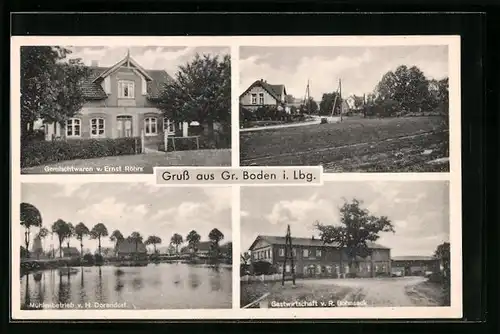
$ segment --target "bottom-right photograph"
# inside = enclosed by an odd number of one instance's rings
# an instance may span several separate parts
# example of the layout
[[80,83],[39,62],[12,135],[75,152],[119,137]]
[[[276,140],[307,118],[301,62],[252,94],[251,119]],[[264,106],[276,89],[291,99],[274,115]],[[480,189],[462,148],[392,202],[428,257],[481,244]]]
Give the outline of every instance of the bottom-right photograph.
[[336,181],[313,187],[250,187],[241,189],[241,212],[240,303],[242,308],[362,307],[437,307],[450,306],[450,224],[450,198],[448,181]]

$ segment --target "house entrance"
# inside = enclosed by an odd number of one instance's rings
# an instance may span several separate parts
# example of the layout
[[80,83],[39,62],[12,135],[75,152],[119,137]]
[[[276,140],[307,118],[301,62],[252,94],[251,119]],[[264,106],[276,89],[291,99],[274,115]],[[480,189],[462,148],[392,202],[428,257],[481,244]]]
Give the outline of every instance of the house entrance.
[[118,135],[116,135],[120,138],[127,137],[132,137],[132,116],[117,116],[117,131]]

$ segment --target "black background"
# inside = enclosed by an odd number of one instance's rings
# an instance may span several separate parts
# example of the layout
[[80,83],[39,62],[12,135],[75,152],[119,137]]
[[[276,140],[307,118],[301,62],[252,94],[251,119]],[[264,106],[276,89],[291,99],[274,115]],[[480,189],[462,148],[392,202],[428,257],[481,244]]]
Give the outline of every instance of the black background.
[[[500,35],[498,11],[494,12],[495,8],[489,7],[490,13],[433,13],[417,14],[407,13],[335,14],[331,13],[281,14],[208,13],[188,14],[115,14],[21,13],[3,16],[11,21],[11,31],[6,33],[8,50],[8,35],[142,35],[157,36],[180,35],[397,35],[461,35],[462,156],[463,216],[462,222],[463,284],[463,301],[464,319],[455,322],[478,322],[486,320],[495,321],[498,317],[496,312],[485,307],[497,305],[498,263],[498,243],[499,203],[497,195],[498,188],[498,141],[498,113],[500,109],[500,101],[498,88],[500,69],[500,56],[499,51]],[[344,323],[341,332],[359,332],[377,330],[381,332],[400,329],[406,332],[422,332],[423,328],[415,323],[405,326],[392,324],[403,320],[379,320],[377,326],[367,327],[347,321],[323,319],[313,321]],[[268,6],[256,3],[231,5],[230,10],[290,10],[295,4],[274,4]],[[127,10],[138,7],[130,2],[109,1],[105,4],[88,5],[88,10]],[[171,7],[177,10],[221,10],[201,2],[198,6],[178,4]],[[10,10],[22,11],[28,8],[32,10],[52,9],[50,3],[39,7],[28,7],[34,3],[11,4]],[[169,10],[168,6],[161,6],[161,2],[154,3],[142,2],[140,9],[150,11]],[[373,11],[376,7],[343,5],[337,8],[352,11]],[[461,9],[460,2],[455,1],[453,5],[436,5],[428,10],[444,9],[453,10]],[[309,5],[302,6],[300,11],[310,10],[323,11],[328,8],[321,4]],[[459,328],[436,324],[434,328],[455,332],[467,330],[463,326]],[[8,83],[8,55],[4,61],[3,80]],[[310,328],[308,324],[304,324],[306,331],[322,332],[321,327]],[[61,4],[67,10],[76,11],[76,4]],[[426,10],[422,7],[407,6],[405,10]],[[451,322],[443,319],[426,319],[427,322]],[[480,11],[488,8],[476,6],[465,9]],[[5,106],[3,116],[7,115],[8,101],[1,99]],[[379,5],[377,10],[390,10],[390,6]],[[8,96],[8,84],[4,84],[3,96]],[[486,255],[489,259],[488,273],[486,273]],[[330,324],[322,330],[332,331]],[[272,327],[279,331],[287,327]],[[7,251],[7,243],[4,243],[3,252]],[[486,237],[490,237],[492,241],[486,244]],[[9,296],[10,292],[5,291],[4,296]],[[486,291],[488,276],[490,283]],[[8,290],[8,283],[2,286]],[[423,322],[408,319],[404,321]],[[200,329],[209,330],[210,326]],[[212,323],[219,321],[203,321]]]

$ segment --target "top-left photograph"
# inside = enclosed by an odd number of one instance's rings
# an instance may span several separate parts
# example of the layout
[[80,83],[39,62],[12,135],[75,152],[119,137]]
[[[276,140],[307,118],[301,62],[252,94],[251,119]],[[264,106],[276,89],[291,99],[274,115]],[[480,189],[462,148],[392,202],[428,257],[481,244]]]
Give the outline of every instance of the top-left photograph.
[[[86,174],[153,173],[153,166],[231,166],[231,63],[229,47],[157,46],[30,46],[20,46],[20,160],[21,174]],[[14,118],[17,111],[12,110]]]

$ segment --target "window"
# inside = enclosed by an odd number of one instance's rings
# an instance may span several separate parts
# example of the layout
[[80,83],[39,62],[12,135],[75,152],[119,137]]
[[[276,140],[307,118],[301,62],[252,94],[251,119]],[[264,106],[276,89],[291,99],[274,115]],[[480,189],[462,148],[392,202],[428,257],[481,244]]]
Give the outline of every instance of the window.
[[295,258],[296,254],[296,249],[294,248],[293,247],[292,252],[292,253]]
[[90,135],[93,137],[103,137],[105,133],[105,120],[102,118],[92,118],[90,121]]
[[284,250],[285,249],[281,248],[279,250],[279,256],[283,257],[284,255]]
[[259,104],[262,105],[264,104],[264,93],[259,93]]
[[371,264],[369,263],[366,264],[367,270],[369,272],[371,272]]
[[268,250],[267,252],[268,256],[267,254],[268,258],[271,258],[271,250]]
[[287,264],[286,267],[286,271],[287,273],[291,272],[291,266]]
[[321,257],[321,250],[316,250],[316,257]]
[[308,274],[308,268],[309,267],[305,266],[303,268],[303,274],[306,275]]
[[251,104],[257,104],[257,94],[251,94]]
[[[81,135],[81,120],[77,118],[71,118],[66,121],[66,137],[80,137]],[[48,126],[47,129],[48,131]]]
[[304,249],[303,252],[303,257],[308,257],[309,255],[309,250],[308,249]]
[[144,119],[144,125],[145,135],[148,136],[152,136],[157,134],[157,119],[153,117],[149,117]]
[[332,267],[330,266],[326,266],[326,270],[328,274],[331,274],[332,272]]
[[318,274],[322,272],[322,268],[321,265],[317,265],[316,268],[316,273]]
[[134,90],[134,82],[132,81],[119,81],[118,84],[118,97],[121,98],[127,98],[131,99],[135,97]]

